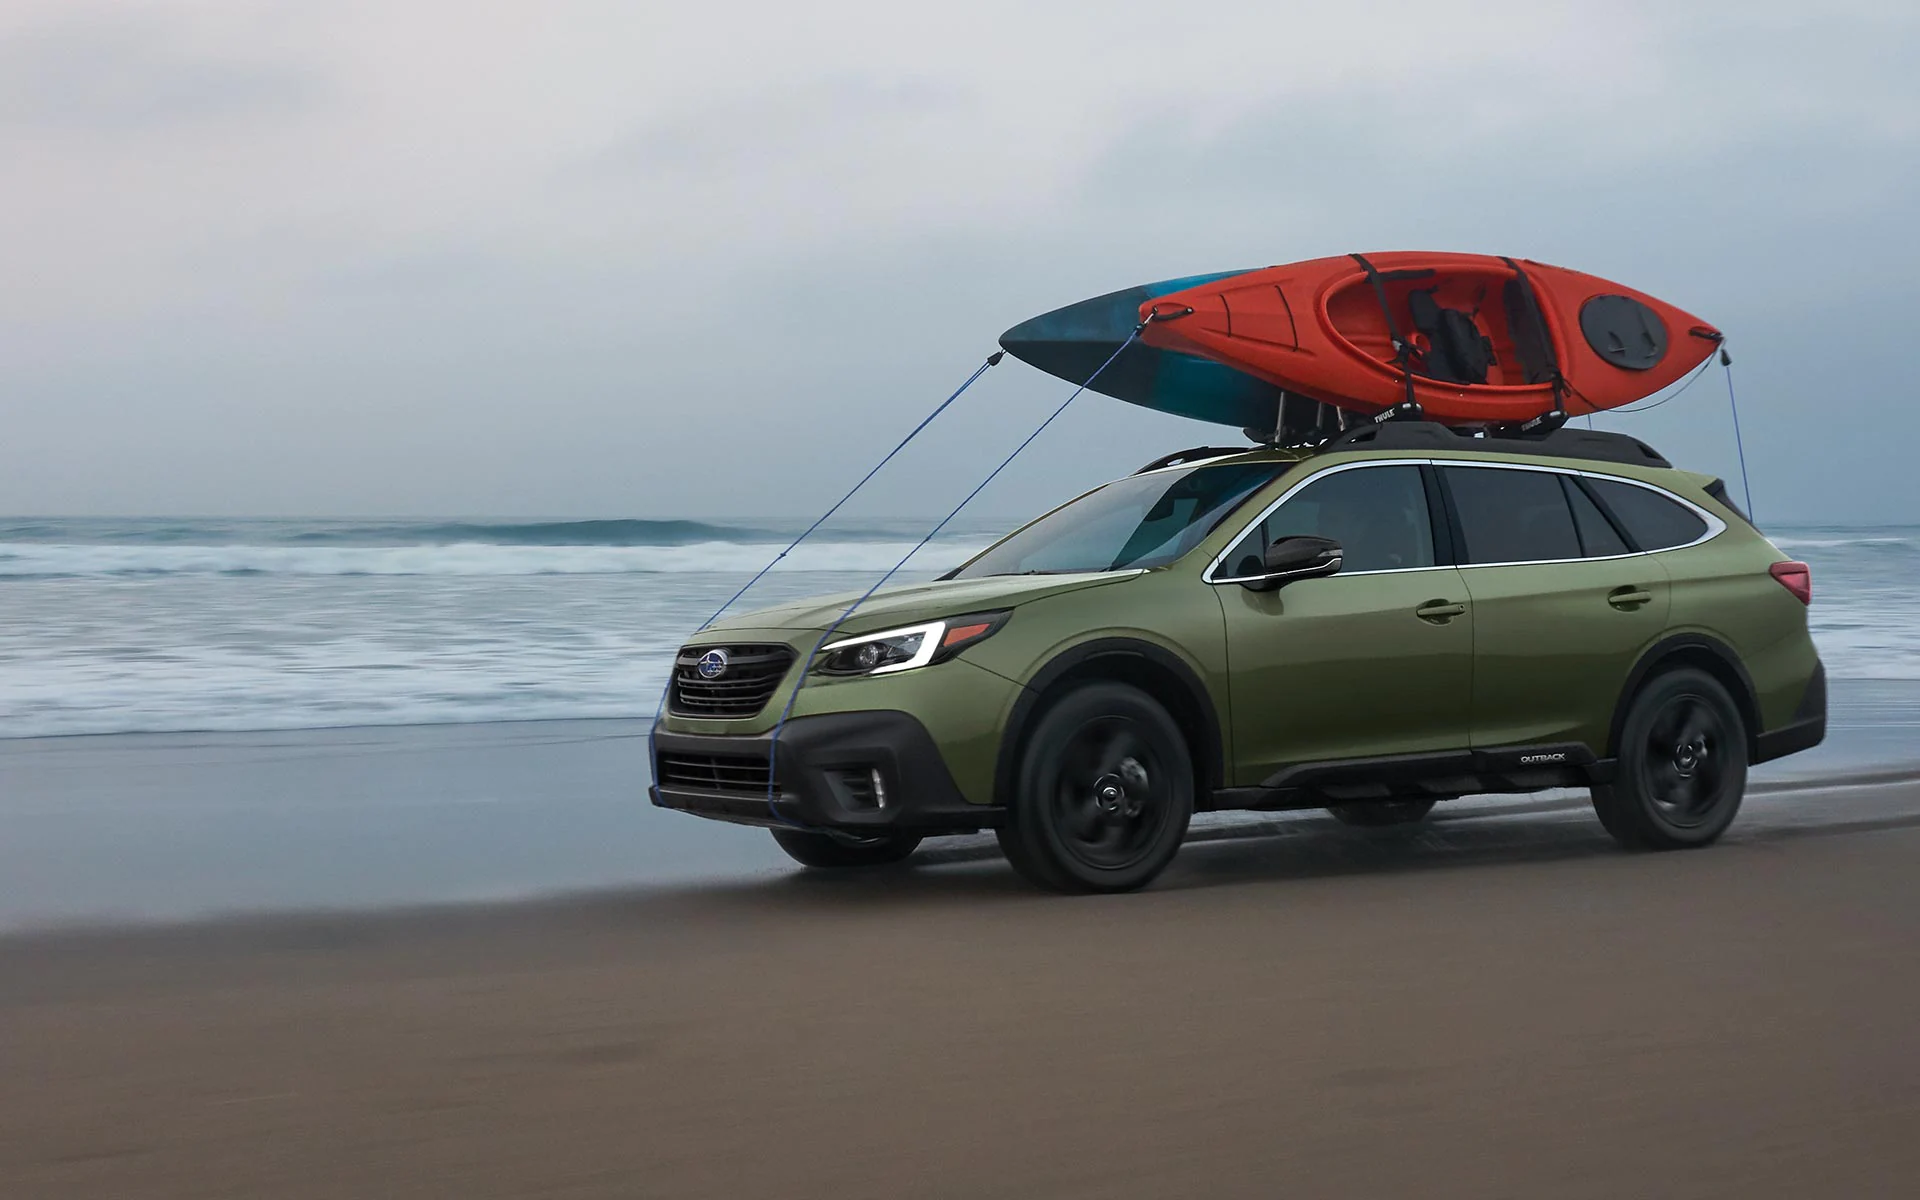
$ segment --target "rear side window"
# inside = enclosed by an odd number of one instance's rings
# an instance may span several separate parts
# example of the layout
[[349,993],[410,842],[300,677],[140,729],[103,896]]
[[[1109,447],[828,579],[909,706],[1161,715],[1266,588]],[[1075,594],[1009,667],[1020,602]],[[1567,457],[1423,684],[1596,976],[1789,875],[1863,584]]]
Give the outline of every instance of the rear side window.
[[1465,543],[1463,561],[1474,565],[1576,559],[1584,556],[1571,512],[1557,474],[1517,469],[1447,467],[1442,470],[1454,502]]
[[1259,524],[1226,556],[1220,577],[1245,578],[1262,573],[1265,548],[1279,538],[1302,535],[1326,537],[1341,543],[1344,559],[1342,574],[1434,566],[1432,530],[1420,468],[1412,464],[1345,469],[1310,481]]
[[1585,481],[1622,526],[1641,550],[1656,550],[1689,544],[1699,539],[1707,531],[1708,525],[1698,514],[1650,489],[1615,480],[1590,478]]
[[1584,553],[1588,557],[1603,557],[1627,554],[1631,550],[1619,533],[1574,477],[1561,476],[1575,518],[1575,522]]

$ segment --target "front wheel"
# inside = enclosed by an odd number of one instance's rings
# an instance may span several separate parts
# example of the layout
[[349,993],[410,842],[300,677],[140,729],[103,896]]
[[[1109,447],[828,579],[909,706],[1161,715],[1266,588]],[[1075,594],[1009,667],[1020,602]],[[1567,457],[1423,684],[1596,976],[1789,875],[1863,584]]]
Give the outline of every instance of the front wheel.
[[1140,690],[1120,683],[1083,684],[1047,708],[1026,739],[1008,823],[995,832],[1011,864],[1029,881],[1054,890],[1072,892],[1120,892],[1144,887],[1168,865],[1184,838],[1194,803],[1193,765],[1183,734],[1164,708]]
[[812,832],[798,829],[777,828],[770,831],[774,840],[795,861],[812,868],[848,868],[884,865],[899,862],[911,855],[922,839],[918,835],[890,834],[862,837]]
[[1738,709],[1723,685],[1700,670],[1680,669],[1655,677],[1634,698],[1622,728],[1614,783],[1592,787],[1593,804],[1603,825],[1618,842],[1631,848],[1670,849],[1704,846],[1716,840],[1736,817],[1743,796],[1748,764],[1746,731]]

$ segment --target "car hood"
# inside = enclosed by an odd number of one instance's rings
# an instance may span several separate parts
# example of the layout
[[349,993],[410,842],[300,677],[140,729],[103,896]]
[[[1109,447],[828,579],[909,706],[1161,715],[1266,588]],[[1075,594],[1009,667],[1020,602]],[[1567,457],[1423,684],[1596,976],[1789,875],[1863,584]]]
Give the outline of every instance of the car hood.
[[[891,627],[1014,606],[1044,597],[1119,582],[1142,573],[1136,569],[1110,572],[1051,575],[1012,575],[900,585],[882,590],[865,601],[839,628],[852,635]],[[821,631],[830,627],[863,593],[849,592],[729,615],[700,632],[702,637],[735,629]]]

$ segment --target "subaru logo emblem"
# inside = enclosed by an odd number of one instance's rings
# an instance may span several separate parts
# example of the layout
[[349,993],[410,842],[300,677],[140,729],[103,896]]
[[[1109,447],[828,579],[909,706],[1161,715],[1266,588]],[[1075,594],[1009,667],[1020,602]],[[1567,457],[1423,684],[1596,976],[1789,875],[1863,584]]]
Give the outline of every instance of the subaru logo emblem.
[[702,678],[710,680],[719,678],[726,670],[730,661],[730,657],[726,649],[717,647],[707,651],[697,660],[696,669]]

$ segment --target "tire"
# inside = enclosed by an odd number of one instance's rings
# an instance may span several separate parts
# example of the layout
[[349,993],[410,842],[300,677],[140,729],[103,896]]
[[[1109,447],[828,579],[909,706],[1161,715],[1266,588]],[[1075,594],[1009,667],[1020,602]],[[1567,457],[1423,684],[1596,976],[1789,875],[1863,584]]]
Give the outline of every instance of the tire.
[[1737,814],[1744,792],[1748,766],[1747,735],[1738,707],[1723,685],[1706,673],[1689,667],[1662,674],[1647,682],[1633,700],[1622,727],[1614,783],[1592,787],[1593,805],[1604,827],[1621,845],[1638,849],[1676,849],[1706,846],[1719,838]]
[[795,861],[810,868],[836,869],[878,866],[900,862],[912,854],[922,840],[919,835],[897,833],[858,838],[794,829],[777,828],[770,831],[774,840]]
[[995,832],[1015,871],[1036,885],[1061,892],[1122,892],[1141,888],[1158,876],[1179,850],[1194,807],[1194,777],[1190,751],[1179,728],[1164,708],[1136,687],[1100,681],[1076,687],[1047,708],[1032,728],[1021,755],[1008,823]]
[[1432,800],[1384,800],[1376,801],[1354,802],[1329,808],[1329,813],[1337,820],[1350,826],[1367,827],[1384,827],[1410,824],[1424,820],[1438,802]]

